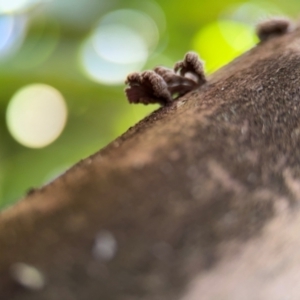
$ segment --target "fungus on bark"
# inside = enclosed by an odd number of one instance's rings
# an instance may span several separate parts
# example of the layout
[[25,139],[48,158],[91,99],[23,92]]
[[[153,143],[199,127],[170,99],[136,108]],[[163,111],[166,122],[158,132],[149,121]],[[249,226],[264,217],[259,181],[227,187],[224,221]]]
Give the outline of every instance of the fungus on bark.
[[166,105],[171,103],[173,99],[182,96],[188,92],[197,88],[206,82],[203,66],[203,62],[199,58],[197,54],[192,52],[188,52],[182,61],[177,62],[174,67],[174,70],[161,66],[154,68],[154,70],[146,71],[140,73],[136,72],[129,75],[125,83],[130,86],[124,90],[130,103],[144,103],[142,104],[158,103],[162,105]]
[[257,25],[256,30],[257,35],[259,38],[261,42],[263,42],[271,38],[282,35],[286,33],[290,32],[294,29],[294,25],[292,21],[290,19],[282,17],[276,17],[278,18],[274,18],[263,21]]

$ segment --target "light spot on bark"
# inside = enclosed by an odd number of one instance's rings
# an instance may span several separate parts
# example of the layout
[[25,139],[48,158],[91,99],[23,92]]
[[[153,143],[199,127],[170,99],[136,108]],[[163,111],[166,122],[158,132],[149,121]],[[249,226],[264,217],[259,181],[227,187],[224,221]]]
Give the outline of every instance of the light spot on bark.
[[267,300],[280,300],[284,299],[295,300],[299,300],[300,290],[299,280],[300,276],[300,254],[299,250],[300,244],[300,219],[298,214],[291,214],[287,208],[288,204],[286,199],[275,199],[278,204],[275,210],[277,213],[275,218],[268,223],[261,234],[245,243],[236,242],[228,243],[220,249],[223,259],[216,267],[209,270],[196,277],[181,300],[210,300],[214,299],[231,300],[248,300],[252,299]]
[[12,265],[10,270],[12,278],[19,284],[25,288],[26,288],[30,290],[39,290],[43,289],[46,283],[45,280],[44,275],[36,268],[27,264],[23,263],[16,263]]
[[92,251],[95,258],[104,261],[109,261],[113,259],[116,254],[117,250],[117,242],[114,236],[108,231],[101,231],[97,236],[95,240],[94,246]]
[[298,202],[300,199],[300,180],[293,177],[292,173],[290,169],[285,169],[284,173],[283,171],[283,175],[285,182],[285,183],[290,192],[295,198]]
[[229,191],[233,191],[237,193],[241,193],[245,190],[243,186],[239,181],[232,177],[228,171],[224,169],[221,165],[216,162],[212,160],[208,163],[208,168],[211,175],[215,180],[221,184],[223,188]]

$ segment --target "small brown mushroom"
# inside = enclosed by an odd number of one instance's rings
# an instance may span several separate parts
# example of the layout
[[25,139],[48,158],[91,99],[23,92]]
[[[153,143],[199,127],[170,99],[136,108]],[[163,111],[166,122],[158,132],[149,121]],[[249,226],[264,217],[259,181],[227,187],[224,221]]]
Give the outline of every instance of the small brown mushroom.
[[136,73],[129,74],[125,83],[129,85],[125,90],[126,95],[130,103],[142,103],[146,105],[152,103],[158,103],[162,105],[166,105],[172,101],[171,93],[168,91],[168,87],[166,83],[162,77],[153,71],[145,71],[141,73],[134,72]]
[[256,32],[261,42],[263,42],[271,38],[282,35],[286,33],[290,32],[294,29],[294,25],[292,21],[290,19],[282,17],[275,17],[277,18],[272,18],[264,21],[260,23],[256,26]]
[[185,56],[183,61],[180,61],[175,64],[174,69],[175,72],[179,72],[180,75],[184,77],[192,79],[199,86],[207,82],[204,71],[203,63],[199,58],[199,57],[196,53],[192,52],[188,52]]
[[162,66],[157,67],[153,70],[145,71],[140,73],[136,72],[129,75],[125,83],[129,85],[125,90],[126,95],[130,103],[144,103],[142,104],[158,103],[162,105],[167,105],[171,103],[173,99],[179,97],[200,86],[206,82],[203,66],[203,62],[199,58],[197,54],[189,51],[185,56],[183,60],[176,63],[173,70]]

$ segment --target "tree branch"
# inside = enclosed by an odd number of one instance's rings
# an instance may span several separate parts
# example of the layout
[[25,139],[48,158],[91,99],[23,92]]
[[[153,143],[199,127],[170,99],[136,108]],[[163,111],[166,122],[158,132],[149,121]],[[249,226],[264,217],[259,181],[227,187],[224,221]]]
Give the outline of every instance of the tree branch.
[[192,299],[283,299],[300,299],[299,275],[300,219],[299,207],[300,193],[300,105],[300,30],[293,32],[264,42],[208,78],[208,82],[199,89],[175,101],[171,106],[163,107],[141,122],[100,152],[82,161],[52,183],[35,192],[1,214],[0,221],[0,299],[65,299],[120,299],[125,300]]

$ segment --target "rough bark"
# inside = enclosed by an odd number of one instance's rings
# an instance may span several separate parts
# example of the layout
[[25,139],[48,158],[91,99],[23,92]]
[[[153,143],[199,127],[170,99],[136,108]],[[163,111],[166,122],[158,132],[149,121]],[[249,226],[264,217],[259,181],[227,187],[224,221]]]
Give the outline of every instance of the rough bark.
[[[178,299],[190,300],[199,299],[258,300],[300,299],[300,233],[300,120],[300,29],[291,33],[262,43],[211,76],[206,85],[174,102],[170,107],[161,108],[104,149],[79,163],[55,181],[32,194],[0,215],[0,299],[65,299],[171,300]],[[46,282],[44,289],[30,288],[13,275],[12,268],[18,261],[37,268],[45,278]],[[117,251],[109,257],[95,251],[95,241],[104,231],[110,233],[117,245]]]

